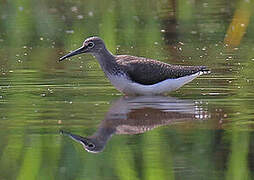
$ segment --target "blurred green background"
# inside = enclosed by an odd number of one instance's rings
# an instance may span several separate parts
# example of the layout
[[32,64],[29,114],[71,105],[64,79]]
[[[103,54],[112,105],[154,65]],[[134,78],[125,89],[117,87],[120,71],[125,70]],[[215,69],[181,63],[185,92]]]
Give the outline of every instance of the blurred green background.
[[[0,179],[130,179],[196,179],[253,179],[254,161],[253,125],[254,113],[254,22],[253,18],[254,4],[253,0],[216,0],[212,1],[200,0],[142,0],[138,1],[112,0],[107,1],[91,0],[43,0],[0,0]],[[207,65],[213,73],[201,77],[175,92],[171,93],[171,96],[200,103],[210,116],[204,120],[194,120],[170,126],[163,126],[139,135],[115,135],[109,142],[104,151],[99,154],[91,154],[83,150],[81,146],[58,134],[59,129],[66,129],[86,137],[94,133],[113,102],[122,96],[107,80],[95,59],[89,55],[80,56],[59,64],[58,59],[66,53],[79,47],[86,38],[94,35],[102,37],[111,52],[118,54],[128,54],[158,59],[167,63],[187,65]]]

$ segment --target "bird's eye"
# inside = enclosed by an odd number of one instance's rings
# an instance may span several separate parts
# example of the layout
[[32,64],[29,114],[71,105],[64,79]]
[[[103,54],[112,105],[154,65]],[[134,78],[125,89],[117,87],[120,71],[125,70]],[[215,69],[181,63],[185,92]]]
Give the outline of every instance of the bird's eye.
[[88,146],[90,148],[94,148],[95,146],[95,145],[90,143]]
[[93,42],[89,42],[87,46],[89,47],[87,48],[91,48],[94,47],[94,43]]

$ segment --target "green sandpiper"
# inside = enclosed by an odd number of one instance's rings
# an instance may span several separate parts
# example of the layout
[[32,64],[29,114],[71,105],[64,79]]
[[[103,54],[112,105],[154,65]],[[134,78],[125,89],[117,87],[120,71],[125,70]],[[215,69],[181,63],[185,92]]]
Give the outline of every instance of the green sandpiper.
[[91,37],[86,39],[81,47],[60,58],[59,62],[72,56],[84,53],[90,53],[95,56],[99,63],[106,76],[115,87],[120,91],[127,95],[155,95],[164,94],[178,89],[187,83],[191,81],[202,74],[207,74],[211,72],[204,66],[188,66],[172,65],[152,59],[142,57],[138,57],[129,55],[114,55],[106,48],[105,44],[101,38],[97,37]]

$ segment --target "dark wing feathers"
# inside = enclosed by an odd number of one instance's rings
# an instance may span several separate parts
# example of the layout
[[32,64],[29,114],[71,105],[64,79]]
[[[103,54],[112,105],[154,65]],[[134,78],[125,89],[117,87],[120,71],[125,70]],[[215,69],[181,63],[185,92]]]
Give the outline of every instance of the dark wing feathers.
[[156,60],[139,57],[124,55],[119,55],[117,56],[116,57],[116,61],[129,76],[132,81],[145,85],[151,85],[162,81],[168,79],[174,79],[194,74],[201,71],[208,71],[205,66],[180,66],[167,64]]

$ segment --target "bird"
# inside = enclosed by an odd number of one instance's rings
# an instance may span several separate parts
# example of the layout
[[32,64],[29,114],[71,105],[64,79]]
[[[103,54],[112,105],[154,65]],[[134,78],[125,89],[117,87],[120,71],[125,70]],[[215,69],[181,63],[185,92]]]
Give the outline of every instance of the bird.
[[206,105],[198,103],[198,101],[189,100],[176,98],[165,96],[123,96],[113,102],[110,108],[96,130],[93,134],[85,137],[72,133],[66,130],[60,130],[61,134],[66,136],[81,144],[86,151],[92,153],[98,153],[102,152],[105,148],[110,139],[115,135],[129,135],[142,134],[162,126],[172,125],[175,124],[192,122],[200,119],[205,120],[209,118],[209,112],[205,110]]
[[173,65],[169,64],[156,60],[142,57],[138,57],[129,55],[114,55],[107,49],[105,44],[103,40],[99,37],[94,36],[86,39],[81,47],[67,54],[59,59],[60,62],[67,58],[80,54],[85,53],[89,53],[93,55],[98,61],[100,65],[106,76],[114,87],[121,92],[126,95],[134,96],[141,95],[164,95],[172,91],[174,91],[201,75],[210,73],[210,70],[205,66],[189,66]]

